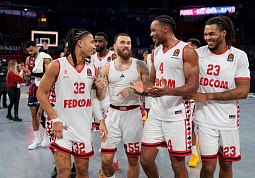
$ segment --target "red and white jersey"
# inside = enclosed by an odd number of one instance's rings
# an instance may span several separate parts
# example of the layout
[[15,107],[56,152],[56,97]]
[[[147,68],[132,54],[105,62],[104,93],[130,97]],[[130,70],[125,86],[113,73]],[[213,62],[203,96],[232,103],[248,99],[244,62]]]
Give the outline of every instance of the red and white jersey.
[[[90,92],[94,80],[92,76],[95,75],[95,69],[93,65],[84,61],[83,69],[78,70],[72,65],[66,57],[57,59],[59,66],[59,70],[57,78],[55,84],[55,92],[56,98],[55,105],[53,108],[56,113],[61,120],[66,123],[68,129],[67,131],[72,134],[72,138],[66,138],[78,142],[84,142],[91,141],[91,132],[92,112],[92,108]],[[62,136],[65,137],[65,134]]]
[[122,71],[117,71],[114,66],[114,61],[111,62],[108,76],[109,86],[108,85],[110,100],[110,104],[114,105],[115,106],[125,106],[136,105],[140,105],[140,98],[137,94],[133,94],[125,98],[121,95],[117,96],[117,95],[122,89],[127,88],[133,86],[130,84],[130,80],[131,81],[135,83],[138,82],[137,62],[137,59],[132,58],[132,63],[128,70]]
[[[221,54],[215,54],[210,51],[207,45],[202,47],[201,47],[196,50],[199,56],[199,66],[200,70],[199,79],[199,87],[198,92],[207,93],[215,93],[227,91],[236,88],[236,80],[241,79],[245,79],[250,80],[250,73],[248,67],[249,67],[247,55],[242,51],[234,47],[231,47]],[[213,129],[224,130],[234,130],[238,129],[239,121],[239,100],[221,101],[210,100],[200,103],[196,103],[194,117],[196,123],[200,125],[204,125],[208,127]]]
[[[154,65],[156,73],[156,77],[155,84],[158,87],[162,85],[161,77],[163,76],[167,87],[172,88],[179,87],[185,85],[185,79],[183,63],[183,54],[184,48],[189,44],[179,41],[171,48],[164,52],[162,45],[156,48],[154,54]],[[176,121],[186,119],[186,113],[189,113],[188,107],[184,100],[182,96],[164,96],[160,97],[154,98],[152,100],[150,114],[153,117],[160,120],[171,121]]]
[[[108,50],[108,52],[106,56],[102,58],[99,58],[98,53],[93,54],[91,57],[92,64],[94,64],[94,65],[98,70],[98,74],[99,76],[102,67],[106,64],[111,63],[109,62],[113,61],[113,55],[116,54],[112,51]],[[109,106],[110,101],[109,100],[109,96],[108,91],[107,89],[106,94],[104,100],[100,101],[100,105],[101,109],[107,109]]]

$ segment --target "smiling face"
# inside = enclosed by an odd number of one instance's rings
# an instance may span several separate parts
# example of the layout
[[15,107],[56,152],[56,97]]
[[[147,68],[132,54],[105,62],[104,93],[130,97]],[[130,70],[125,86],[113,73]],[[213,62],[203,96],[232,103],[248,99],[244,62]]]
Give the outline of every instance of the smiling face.
[[107,46],[107,42],[104,36],[95,36],[95,41],[96,51],[99,52],[103,51],[106,47]]
[[129,58],[130,58],[132,54],[131,47],[131,38],[127,36],[119,36],[117,39],[115,45],[114,43],[114,47],[116,51],[118,56],[119,56],[123,59],[125,60],[129,60]]
[[94,49],[95,51],[95,45],[93,36],[90,34],[88,34],[85,36],[80,40],[77,42],[80,44],[81,48],[81,53],[82,53],[84,58],[91,57],[91,54],[92,56]]
[[164,35],[163,28],[163,27],[158,20],[156,20],[151,23],[151,27],[150,28],[151,32],[150,37],[151,35],[152,39],[156,46],[158,46],[163,43],[167,41]]
[[204,31],[204,38],[208,46],[211,51],[215,51],[221,47],[222,46],[226,46],[225,36],[226,34],[226,30],[220,31],[220,30],[216,24],[212,24],[210,25],[206,25]]

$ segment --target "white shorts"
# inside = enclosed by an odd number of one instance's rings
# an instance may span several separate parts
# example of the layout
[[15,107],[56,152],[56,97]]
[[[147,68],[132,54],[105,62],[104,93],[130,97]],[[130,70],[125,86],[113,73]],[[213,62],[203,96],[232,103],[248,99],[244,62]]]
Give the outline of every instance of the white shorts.
[[147,96],[145,98],[145,110],[148,111],[150,110],[152,98],[153,97]]
[[125,110],[125,107],[120,107],[121,110],[114,109],[110,106],[106,114],[105,121],[106,126],[108,130],[108,133],[106,142],[102,142],[101,145],[101,153],[110,154],[115,153],[117,150],[117,146],[120,142],[122,137],[126,154],[130,157],[136,157],[140,156],[141,150],[141,141],[143,128],[141,110],[140,112],[140,107],[138,104],[138,107],[134,109],[129,110]]
[[204,161],[209,161],[216,160],[218,155],[223,161],[240,161],[241,159],[240,145],[239,134],[239,130],[219,130],[213,129],[199,125],[198,130],[198,138],[200,149],[201,155],[201,159]]
[[93,156],[94,154],[93,146],[92,142],[79,143],[68,140],[64,138],[63,139],[59,139],[55,137],[52,137],[51,144],[49,147],[52,152],[54,151],[58,151],[65,154],[70,155],[72,154],[74,157],[81,158],[89,158]]
[[192,139],[191,141],[192,135],[192,126],[190,120],[191,119],[186,119],[178,121],[164,121],[156,119],[150,116],[149,117],[145,123],[143,136],[142,143],[142,147],[145,148],[149,149],[154,148],[161,146],[163,147],[167,147],[170,155],[177,156],[186,156],[191,155],[192,143]]

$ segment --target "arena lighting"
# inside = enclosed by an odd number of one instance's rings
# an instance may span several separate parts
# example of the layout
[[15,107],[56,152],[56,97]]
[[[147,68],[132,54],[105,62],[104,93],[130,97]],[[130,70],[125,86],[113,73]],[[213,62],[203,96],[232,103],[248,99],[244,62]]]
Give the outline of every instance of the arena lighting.
[[180,16],[194,16],[201,15],[218,14],[224,14],[228,11],[230,13],[234,13],[235,11],[235,6],[222,6],[218,7],[205,7],[201,8],[185,9],[181,9],[180,12]]

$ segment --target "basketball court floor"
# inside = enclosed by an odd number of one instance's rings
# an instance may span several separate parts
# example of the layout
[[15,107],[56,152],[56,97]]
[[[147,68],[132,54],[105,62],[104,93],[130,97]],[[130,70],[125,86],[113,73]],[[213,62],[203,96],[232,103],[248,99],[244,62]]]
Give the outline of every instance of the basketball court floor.
[[[51,151],[47,148],[40,147],[34,150],[27,150],[28,146],[34,138],[31,122],[31,116],[30,111],[27,105],[27,98],[28,86],[22,86],[21,88],[22,96],[21,94],[19,116],[24,120],[21,122],[17,122],[11,121],[6,118],[7,110],[6,108],[0,109],[0,178],[50,178],[51,173],[55,165],[53,164],[54,160]],[[233,178],[249,178],[254,177],[255,173],[255,98],[250,97],[245,100],[241,100],[240,109],[241,107],[240,131],[241,147],[242,161],[233,164]],[[160,148],[156,161],[158,166],[159,172],[161,178],[172,178],[174,175],[170,165],[169,155],[166,148]],[[99,174],[98,171],[101,165],[100,158],[100,154],[98,151],[100,147],[100,141],[99,132],[97,131],[92,133],[94,145],[95,155],[90,159],[89,174],[91,178],[98,178]],[[118,147],[117,157],[119,161],[120,170],[116,171],[116,178],[125,178],[127,170],[127,160],[124,151],[122,142]],[[188,164],[190,157],[186,157],[186,164],[190,178],[198,178],[201,167],[201,161],[196,168],[192,168],[188,167]],[[141,167],[140,166],[140,178],[147,178]],[[218,177],[219,168],[218,165],[214,177]],[[41,139],[43,135],[42,127],[40,127],[41,131]]]

